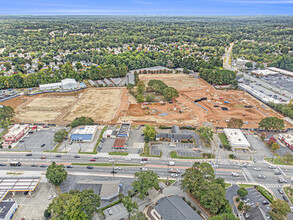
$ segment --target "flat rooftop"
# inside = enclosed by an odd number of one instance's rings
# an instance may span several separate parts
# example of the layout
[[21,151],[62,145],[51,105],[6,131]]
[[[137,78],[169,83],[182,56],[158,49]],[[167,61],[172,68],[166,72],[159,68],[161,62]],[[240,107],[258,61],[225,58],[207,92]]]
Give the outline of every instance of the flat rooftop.
[[232,147],[236,148],[239,147],[244,148],[248,148],[250,145],[246,138],[240,129],[236,129],[224,128],[224,132],[228,140]]
[[118,134],[127,134],[129,131],[131,124],[127,123],[122,123],[119,130]]
[[83,127],[76,129],[71,133],[73,134],[94,134],[97,128],[97,126],[87,126]]
[[19,191],[34,191],[36,187],[39,183],[40,181],[40,177],[1,177],[0,180],[0,202],[4,199],[8,192]]

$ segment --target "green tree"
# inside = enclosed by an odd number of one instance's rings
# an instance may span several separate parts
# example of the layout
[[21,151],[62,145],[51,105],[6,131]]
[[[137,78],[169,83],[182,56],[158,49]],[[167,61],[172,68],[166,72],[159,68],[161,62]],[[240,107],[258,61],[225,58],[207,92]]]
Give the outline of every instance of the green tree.
[[250,62],[248,62],[244,65],[248,68],[251,69],[253,66],[254,65]]
[[140,103],[144,102],[144,98],[142,94],[138,94],[136,97],[137,102]]
[[241,119],[235,118],[231,118],[227,124],[228,127],[231,128],[241,128],[243,125],[243,120]]
[[178,92],[175,88],[171,87],[168,87],[163,90],[163,94],[164,98],[168,101],[170,101],[175,98],[178,98],[179,97],[179,93]]
[[128,213],[128,219],[131,219],[131,215],[137,211],[138,210],[138,206],[136,202],[134,200],[132,203],[132,200],[130,196],[125,196],[122,200],[123,205],[127,211]]
[[81,63],[79,62],[77,62],[75,66],[77,69],[78,70],[82,69],[83,67]]
[[270,217],[274,220],[282,220],[291,212],[289,204],[285,201],[279,199],[275,199],[271,204],[271,211],[269,211],[269,213]]
[[237,209],[240,211],[242,211],[244,207],[244,205],[245,205],[243,201],[241,201],[238,205]]
[[74,194],[64,193],[59,196],[60,197],[55,198],[51,204],[49,205],[48,210],[51,214],[53,220],[57,220],[61,219],[68,220],[73,219],[86,220],[88,219],[86,214],[82,209],[82,203],[78,195]]
[[78,117],[80,118],[75,118],[74,121],[69,125],[73,128],[80,125],[93,125],[94,121],[92,118],[88,117]]
[[47,208],[44,212],[44,216],[45,218],[49,218],[51,216],[51,212],[47,211],[49,210]]
[[154,102],[155,100],[155,96],[153,95],[147,95],[146,98],[146,102]]
[[210,220],[239,220],[239,218],[235,217],[236,216],[232,213],[225,213],[220,215],[219,215],[211,217],[211,218],[208,219]]
[[144,128],[143,133],[145,137],[145,141],[148,142],[152,140],[155,140],[156,135],[156,131],[154,126],[146,125],[145,130]]
[[145,213],[140,212],[139,213],[135,213],[137,214],[131,216],[130,220],[148,220],[148,218],[143,214]]
[[96,212],[98,207],[100,206],[100,197],[91,189],[86,189],[82,191],[74,190],[72,190],[68,193],[74,195],[78,195],[80,199],[81,203],[81,209],[85,212],[88,217],[88,219],[92,219],[94,212]]
[[147,171],[137,172],[134,174],[136,179],[132,183],[132,185],[135,191],[136,191],[139,193],[138,197],[142,200],[143,200],[149,189],[153,188],[153,187],[157,188],[158,186],[158,174],[150,170]]
[[243,198],[248,195],[248,191],[243,187],[242,187],[237,190],[237,194],[242,198]]
[[284,124],[284,120],[280,119],[276,117],[265,117],[267,118],[263,118],[259,123],[259,128],[265,129],[268,130],[283,130],[285,125]]
[[60,129],[62,130],[58,130],[54,135],[54,142],[59,143],[60,143],[68,136],[68,132],[64,129]]
[[279,144],[275,142],[275,143],[272,144],[272,150],[275,151],[279,149],[280,148]]
[[13,118],[15,114],[13,108],[12,108],[9,106],[2,106],[4,107],[0,108],[0,127],[4,128],[8,128],[11,124]]
[[64,167],[64,165],[58,165],[53,161],[51,165],[48,166],[46,174],[46,178],[47,178],[49,182],[56,186],[59,186],[63,181],[67,179],[67,173]]

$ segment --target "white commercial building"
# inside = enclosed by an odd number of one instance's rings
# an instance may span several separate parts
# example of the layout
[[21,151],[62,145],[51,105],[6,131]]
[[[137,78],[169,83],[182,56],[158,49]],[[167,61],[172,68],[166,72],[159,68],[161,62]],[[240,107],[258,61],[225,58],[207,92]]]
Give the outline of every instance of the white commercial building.
[[237,149],[244,149],[249,150],[247,149],[251,146],[250,145],[246,138],[240,129],[236,129],[224,128],[224,132],[228,140],[228,141],[232,148]]
[[68,90],[73,90],[78,88],[78,84],[75,79],[71,79],[67,78],[68,79],[61,80],[61,82],[57,83],[43,84],[39,85],[39,87],[41,91],[50,90],[55,90],[59,89]]
[[29,131],[29,124],[19,125],[21,124],[15,124],[9,129],[8,133],[4,135],[4,145],[7,146],[15,142],[16,142],[24,135]]
[[282,74],[286,75],[293,76],[293,72],[289,71],[274,67],[270,67],[267,69],[274,71],[275,71]]
[[80,142],[91,142],[93,139],[97,130],[97,126],[84,126],[86,127],[81,127],[77,129],[76,129],[72,132],[70,137],[71,141]]
[[254,74],[266,76],[269,75],[275,75],[280,74],[278,72],[267,69],[263,70],[256,70],[250,71]]
[[76,81],[75,79],[71,79],[67,78],[68,79],[61,80],[61,87],[65,90],[70,90],[77,89],[78,86]]
[[18,207],[18,204],[14,201],[6,200],[8,201],[2,201],[0,204],[0,220],[8,220],[12,219],[12,218]]

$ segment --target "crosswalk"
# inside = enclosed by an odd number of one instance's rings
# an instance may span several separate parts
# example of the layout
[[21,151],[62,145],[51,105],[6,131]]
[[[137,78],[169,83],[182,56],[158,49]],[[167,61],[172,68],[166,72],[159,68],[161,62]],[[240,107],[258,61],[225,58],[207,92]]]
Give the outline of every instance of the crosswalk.
[[264,185],[268,188],[281,188],[284,186],[280,184],[266,184]]
[[244,177],[251,182],[256,182],[250,173],[247,169],[248,168],[242,168]]

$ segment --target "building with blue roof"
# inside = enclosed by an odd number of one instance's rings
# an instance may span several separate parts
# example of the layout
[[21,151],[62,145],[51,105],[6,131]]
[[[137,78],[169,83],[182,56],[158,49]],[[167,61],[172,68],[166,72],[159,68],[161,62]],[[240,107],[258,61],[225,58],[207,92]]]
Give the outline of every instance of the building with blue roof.
[[72,142],[91,142],[93,139],[97,130],[97,126],[87,126],[83,127],[80,127],[76,129],[71,133],[70,138]]

